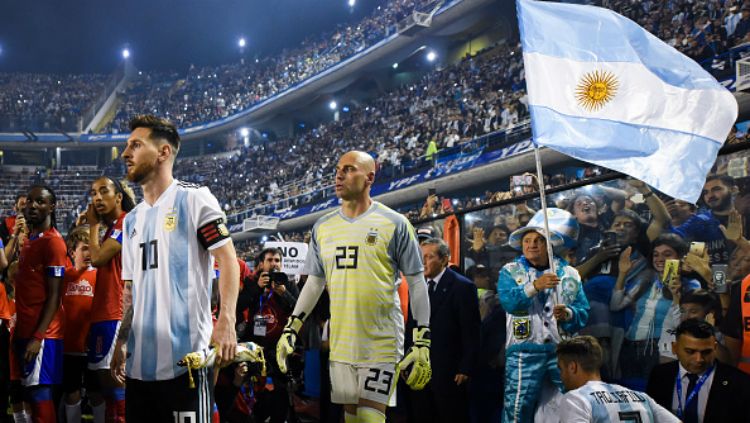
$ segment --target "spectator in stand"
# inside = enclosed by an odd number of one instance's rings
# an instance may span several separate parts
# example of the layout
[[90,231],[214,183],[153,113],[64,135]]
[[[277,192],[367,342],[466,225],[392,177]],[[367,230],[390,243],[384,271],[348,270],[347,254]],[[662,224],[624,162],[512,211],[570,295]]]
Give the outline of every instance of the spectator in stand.
[[701,199],[705,207],[699,210],[697,214],[691,217],[681,225],[673,227],[673,231],[688,241],[696,241],[705,242],[708,248],[711,264],[724,264],[728,263],[731,253],[734,248],[734,243],[728,242],[726,230],[732,227],[728,234],[733,239],[738,239],[739,235],[745,235],[738,215],[734,207],[732,195],[736,188],[733,177],[713,175],[708,177],[704,186]]
[[734,31],[732,33],[732,38],[735,44],[742,42],[745,37],[750,30],[750,5],[743,5],[741,8],[741,16],[735,27]]
[[53,392],[62,382],[63,324],[64,319],[61,302],[62,281],[67,260],[67,251],[64,240],[55,227],[55,215],[56,197],[50,187],[33,186],[28,190],[25,215],[29,231],[29,240],[22,245],[16,277],[24,282],[17,285],[16,300],[18,312],[14,348],[21,366],[22,383],[31,403],[33,421],[41,423],[57,423]]
[[65,243],[73,263],[65,269],[64,283],[64,293],[62,297],[62,305],[65,311],[65,323],[63,367],[63,384],[66,422],[81,422],[82,389],[85,385],[85,392],[94,415],[94,423],[104,423],[105,419],[104,404],[96,374],[88,369],[86,354],[86,338],[89,332],[91,307],[96,285],[96,268],[92,267],[89,246],[89,227],[80,226],[69,233]]
[[619,311],[627,307],[634,306],[634,316],[632,322],[628,325],[620,359],[623,383],[634,389],[643,390],[647,378],[652,368],[658,364],[659,360],[658,340],[661,335],[663,325],[672,301],[672,291],[680,295],[702,287],[697,280],[674,276],[669,280],[664,280],[666,260],[673,259],[678,260],[687,254],[688,246],[686,242],[674,234],[665,234],[658,237],[652,244],[650,278],[641,280],[638,284],[625,288],[626,276],[633,266],[631,258],[632,247],[628,247],[622,252],[618,265],[618,277],[613,291],[610,305],[613,311]]

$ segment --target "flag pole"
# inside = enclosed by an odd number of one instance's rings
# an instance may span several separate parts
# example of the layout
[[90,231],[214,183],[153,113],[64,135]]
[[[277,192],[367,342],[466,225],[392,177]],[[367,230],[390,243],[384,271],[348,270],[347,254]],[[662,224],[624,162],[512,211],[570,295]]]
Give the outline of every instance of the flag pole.
[[[553,248],[551,240],[551,234],[549,229],[549,225],[546,200],[545,187],[540,156],[540,149],[538,145],[534,143],[535,160],[537,173],[537,179],[541,203],[544,219],[544,229],[546,234],[546,245],[548,256],[550,270],[551,274],[555,275],[557,274],[555,266]],[[558,290],[556,289],[554,293],[555,303],[559,304]]]

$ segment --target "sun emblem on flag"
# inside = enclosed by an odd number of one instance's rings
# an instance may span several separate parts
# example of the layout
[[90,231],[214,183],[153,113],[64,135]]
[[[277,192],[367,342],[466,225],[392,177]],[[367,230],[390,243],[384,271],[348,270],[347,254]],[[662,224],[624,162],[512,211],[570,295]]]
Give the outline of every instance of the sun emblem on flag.
[[619,84],[615,75],[610,72],[596,70],[586,74],[579,82],[576,89],[576,96],[578,103],[588,111],[596,111],[600,109],[607,103],[613,99],[617,92]]

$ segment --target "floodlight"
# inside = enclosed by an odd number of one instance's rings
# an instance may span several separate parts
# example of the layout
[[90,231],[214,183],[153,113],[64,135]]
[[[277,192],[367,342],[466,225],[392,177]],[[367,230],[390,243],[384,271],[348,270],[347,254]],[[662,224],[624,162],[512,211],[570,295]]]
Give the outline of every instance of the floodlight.
[[249,135],[249,129],[245,127],[243,127],[240,129],[240,133],[242,137],[248,137]]
[[128,48],[124,48],[122,51],[122,55],[123,59],[128,59],[130,56],[130,52]]
[[429,62],[432,62],[436,60],[437,56],[437,54],[433,51],[429,51],[426,57]]
[[244,48],[246,45],[246,39],[243,37],[241,37],[238,41],[238,45],[240,48]]
[[393,69],[397,69],[399,65],[398,63],[393,63],[392,67]]
[[336,101],[331,101],[328,106],[331,110],[335,110],[337,109],[337,105]]

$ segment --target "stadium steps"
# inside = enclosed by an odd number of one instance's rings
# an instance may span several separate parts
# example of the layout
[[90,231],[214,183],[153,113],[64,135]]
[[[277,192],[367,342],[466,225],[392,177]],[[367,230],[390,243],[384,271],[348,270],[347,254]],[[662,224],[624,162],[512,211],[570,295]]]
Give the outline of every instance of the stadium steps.
[[111,103],[110,106],[103,117],[93,130],[94,133],[99,133],[103,132],[106,127],[113,121],[122,102],[122,98],[118,95],[114,102]]

